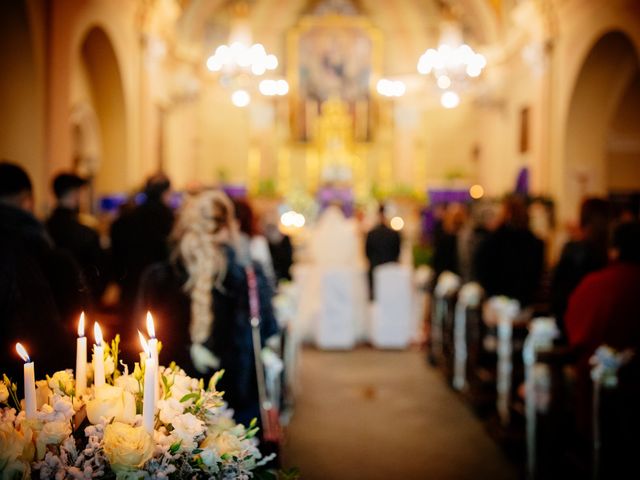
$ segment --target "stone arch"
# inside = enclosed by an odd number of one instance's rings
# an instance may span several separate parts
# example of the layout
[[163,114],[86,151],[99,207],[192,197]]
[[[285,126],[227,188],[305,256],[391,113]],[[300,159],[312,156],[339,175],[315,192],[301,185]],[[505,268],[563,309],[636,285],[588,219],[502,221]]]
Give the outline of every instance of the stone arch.
[[74,158],[74,162],[79,161],[82,166],[91,170],[84,173],[93,177],[96,190],[100,193],[114,192],[121,188],[123,175],[127,172],[127,117],[122,74],[113,44],[105,30],[98,26],[93,26],[87,31],[80,45],[75,87],[79,92],[76,102],[72,107],[70,126],[74,143],[71,150],[74,156],[81,155],[81,158]]
[[630,88],[634,86],[640,67],[637,51],[631,39],[623,31],[613,30],[602,35],[594,43],[584,58],[572,88],[565,125],[564,172],[563,187],[565,198],[565,212],[568,218],[574,217],[581,199],[587,195],[607,195],[611,188],[610,179],[612,178],[611,165],[608,159],[608,150],[611,145],[611,130],[613,119],[628,112],[618,113]]

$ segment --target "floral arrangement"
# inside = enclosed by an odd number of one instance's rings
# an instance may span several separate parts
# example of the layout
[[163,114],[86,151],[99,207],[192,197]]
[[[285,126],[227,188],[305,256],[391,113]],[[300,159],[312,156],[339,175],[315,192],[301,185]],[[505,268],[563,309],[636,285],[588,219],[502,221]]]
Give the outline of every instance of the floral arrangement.
[[[236,424],[216,385],[222,374],[218,372],[207,382],[189,377],[174,362],[167,367],[158,367],[158,395],[151,433],[143,424],[145,362],[143,356],[131,372],[125,364],[118,361],[118,337],[104,349],[105,385],[92,385],[83,392],[76,392],[76,383],[72,370],[60,371],[35,383],[35,412],[29,416],[18,396],[18,387],[5,374],[0,383],[0,479],[46,478],[65,479],[114,478],[119,479],[170,479],[179,478],[248,479],[260,475],[274,455],[263,457],[257,447],[255,419],[249,426]],[[93,378],[93,368],[87,368],[87,379]]]

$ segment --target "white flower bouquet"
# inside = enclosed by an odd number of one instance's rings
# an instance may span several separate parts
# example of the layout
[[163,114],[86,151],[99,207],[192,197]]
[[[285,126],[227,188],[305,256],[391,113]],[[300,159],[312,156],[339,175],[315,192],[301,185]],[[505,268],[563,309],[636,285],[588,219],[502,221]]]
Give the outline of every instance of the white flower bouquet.
[[[175,364],[159,368],[159,388],[152,432],[144,427],[142,414],[144,390],[145,362],[136,363],[132,372],[118,360],[118,337],[105,348],[105,385],[91,385],[83,392],[75,392],[75,379],[71,370],[61,371],[36,383],[36,409],[29,419],[17,394],[19,388],[5,374],[0,383],[0,479],[46,478],[67,479],[112,478],[121,479],[199,479],[203,478],[226,479],[277,478],[277,473],[268,471],[265,466],[274,456],[262,457],[258,447],[256,420],[247,426],[236,424],[216,385],[222,373],[216,373],[205,386],[204,380],[191,378]],[[295,478],[290,474],[284,474],[286,478]]]

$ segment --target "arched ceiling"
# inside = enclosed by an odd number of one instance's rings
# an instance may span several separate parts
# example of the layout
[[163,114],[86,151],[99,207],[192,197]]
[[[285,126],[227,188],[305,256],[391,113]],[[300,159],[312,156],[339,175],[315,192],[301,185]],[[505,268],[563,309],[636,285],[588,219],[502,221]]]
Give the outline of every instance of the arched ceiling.
[[[418,58],[426,49],[437,44],[440,23],[443,17],[443,6],[449,5],[452,13],[462,26],[466,41],[475,46],[487,45],[496,41],[502,0],[458,0],[454,2],[443,0],[357,0],[351,2],[358,12],[369,19],[374,27],[378,28],[382,34],[384,46],[384,73],[391,75],[413,72]],[[254,0],[249,2],[249,19],[254,40],[263,43],[268,50],[283,58],[286,50],[286,33],[297,24],[301,17],[314,11],[317,6],[328,0]],[[231,17],[230,0],[185,0],[183,4],[183,13],[178,25],[178,38],[192,51],[198,49],[202,53],[212,51],[218,44],[226,42]]]

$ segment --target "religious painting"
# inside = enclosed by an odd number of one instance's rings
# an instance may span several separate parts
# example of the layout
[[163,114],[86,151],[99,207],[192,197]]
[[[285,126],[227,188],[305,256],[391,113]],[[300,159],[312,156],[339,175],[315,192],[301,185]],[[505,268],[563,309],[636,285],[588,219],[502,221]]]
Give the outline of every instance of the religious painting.
[[306,141],[313,139],[315,121],[322,111],[322,105],[329,100],[342,102],[349,112],[355,141],[366,141],[371,138],[373,113],[372,104],[372,83],[379,66],[379,34],[364,17],[340,15],[324,15],[322,16],[306,16],[289,34],[289,75],[292,88],[292,130],[296,139]]

